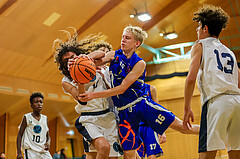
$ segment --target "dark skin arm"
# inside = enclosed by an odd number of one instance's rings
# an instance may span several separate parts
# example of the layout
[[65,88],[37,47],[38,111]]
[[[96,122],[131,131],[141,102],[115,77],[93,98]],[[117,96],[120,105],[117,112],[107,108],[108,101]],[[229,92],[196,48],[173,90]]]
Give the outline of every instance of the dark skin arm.
[[21,143],[23,134],[27,126],[26,118],[24,115],[19,131],[17,137],[17,159],[23,159],[23,157],[21,151]]
[[[44,144],[45,148],[45,150],[49,150],[50,148],[50,146],[48,142],[50,138],[49,135],[49,130],[46,134],[46,143]],[[47,122],[48,124],[48,121]],[[47,124],[47,126],[48,126],[48,125]]]

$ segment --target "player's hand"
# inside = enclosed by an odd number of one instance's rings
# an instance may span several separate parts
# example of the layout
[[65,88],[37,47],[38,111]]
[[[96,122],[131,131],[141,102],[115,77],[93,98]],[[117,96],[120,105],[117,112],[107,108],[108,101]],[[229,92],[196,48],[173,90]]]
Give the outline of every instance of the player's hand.
[[17,159],[23,159],[23,157],[21,153],[17,154]]
[[166,143],[167,140],[166,137],[165,133],[164,133],[161,135],[158,134],[159,142],[161,144]]
[[50,149],[50,145],[47,143],[45,143],[44,146],[45,147],[44,150],[46,150],[46,151]]
[[183,127],[187,130],[191,128],[189,127],[193,127],[192,126],[190,122],[190,118],[193,123],[194,121],[194,115],[191,109],[187,109],[189,110],[185,110],[184,112],[183,123]]
[[77,56],[77,58],[86,58],[93,61],[94,63],[94,60],[92,58],[85,54],[79,54],[81,55]]
[[78,99],[83,102],[86,102],[92,99],[93,99],[93,92],[84,92],[86,93],[80,94],[78,95]]
[[73,64],[78,57],[74,57],[74,58],[68,60],[67,67],[68,67],[68,71],[70,71]]

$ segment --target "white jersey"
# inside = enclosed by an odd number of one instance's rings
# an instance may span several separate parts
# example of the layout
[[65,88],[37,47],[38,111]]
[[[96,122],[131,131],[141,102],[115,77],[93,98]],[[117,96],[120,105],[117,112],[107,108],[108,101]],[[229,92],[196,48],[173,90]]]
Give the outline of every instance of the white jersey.
[[198,86],[201,93],[201,99],[202,105],[207,101],[212,98],[220,94],[240,94],[240,90],[238,87],[238,68],[236,59],[234,53],[224,45],[217,39],[212,37],[208,37],[208,38],[200,40],[197,42],[202,44],[202,56],[201,63],[197,78],[198,82]]
[[23,152],[25,149],[30,149],[37,152],[46,152],[46,150],[44,150],[45,146],[43,145],[46,143],[46,139],[47,139],[46,135],[49,130],[47,123],[47,116],[40,114],[41,116],[39,121],[32,116],[32,113],[29,113],[24,115],[26,117],[26,121],[27,125],[22,138],[22,148]]
[[[98,99],[93,99],[87,102],[87,105],[84,106],[79,104],[75,106],[75,108],[76,112],[80,114],[80,113],[85,112],[95,112],[105,110],[108,108],[109,108],[109,101],[108,103],[109,98],[96,98]],[[97,72],[96,73],[96,79],[92,82],[88,82],[90,83],[85,84],[85,91],[88,92],[98,92],[102,91],[107,90],[107,87],[105,82],[104,81],[102,76]],[[77,85],[71,81],[66,77],[63,77],[62,81],[70,83],[72,85],[77,88]],[[102,75],[103,73],[105,80],[108,75],[106,70],[102,69],[101,70]],[[66,94],[67,92],[63,89]]]

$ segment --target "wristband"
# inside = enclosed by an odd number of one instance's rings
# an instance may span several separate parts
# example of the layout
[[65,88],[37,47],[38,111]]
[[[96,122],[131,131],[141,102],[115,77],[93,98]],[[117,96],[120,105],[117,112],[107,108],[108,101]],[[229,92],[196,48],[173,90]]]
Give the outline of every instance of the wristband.
[[79,100],[78,99],[79,104],[83,105],[87,105],[87,102],[83,102]]

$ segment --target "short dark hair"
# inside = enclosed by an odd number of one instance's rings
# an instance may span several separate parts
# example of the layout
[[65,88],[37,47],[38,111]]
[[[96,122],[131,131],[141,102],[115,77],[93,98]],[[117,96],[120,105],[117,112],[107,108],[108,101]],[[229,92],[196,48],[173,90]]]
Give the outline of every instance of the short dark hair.
[[33,104],[33,99],[37,97],[42,97],[40,98],[44,99],[44,96],[39,92],[35,92],[31,94],[30,99],[29,99],[31,104]]
[[216,36],[218,37],[223,28],[225,28],[228,23],[229,18],[230,18],[228,14],[220,7],[211,5],[204,5],[200,7],[198,11],[194,13],[194,15],[193,20],[197,22],[201,22],[202,26],[202,28],[206,25],[207,25],[209,32],[210,36]]

